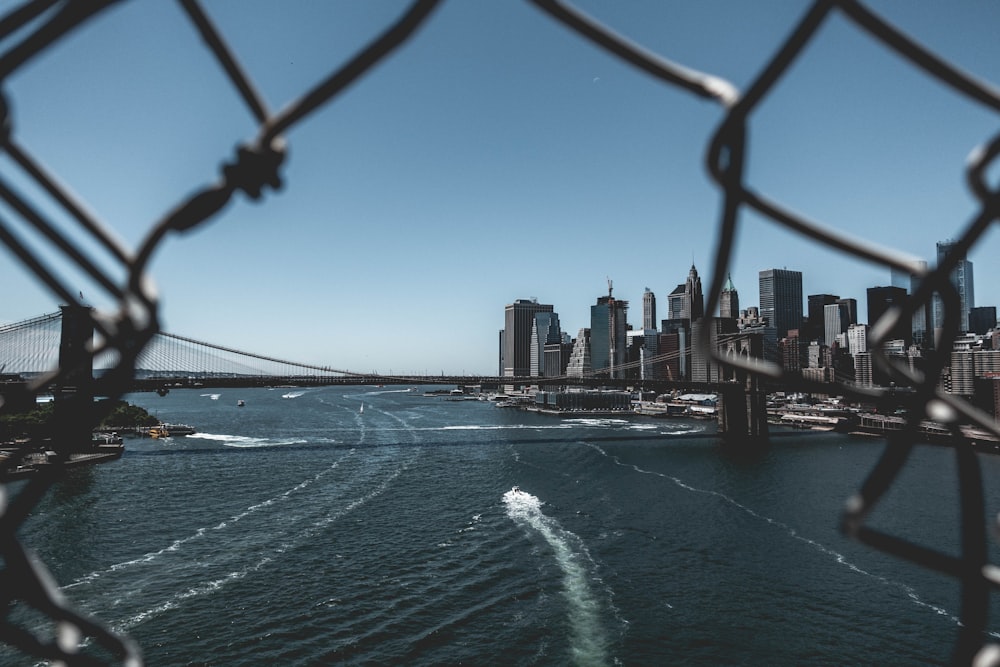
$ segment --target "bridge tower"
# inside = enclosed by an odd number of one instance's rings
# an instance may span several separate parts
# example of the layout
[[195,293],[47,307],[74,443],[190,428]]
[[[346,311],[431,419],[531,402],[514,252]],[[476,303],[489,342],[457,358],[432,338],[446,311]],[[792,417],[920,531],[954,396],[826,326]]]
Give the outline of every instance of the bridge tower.
[[90,307],[74,305],[60,307],[62,315],[59,357],[60,378],[53,390],[55,403],[57,431],[55,444],[59,451],[79,450],[90,443],[90,417],[94,395],[93,356],[91,348],[94,326]]
[[757,376],[751,375],[743,382],[727,382],[720,386],[720,404],[718,408],[719,430],[727,444],[740,445],[756,445],[765,442],[768,437],[768,430],[766,406],[766,393],[761,389]]

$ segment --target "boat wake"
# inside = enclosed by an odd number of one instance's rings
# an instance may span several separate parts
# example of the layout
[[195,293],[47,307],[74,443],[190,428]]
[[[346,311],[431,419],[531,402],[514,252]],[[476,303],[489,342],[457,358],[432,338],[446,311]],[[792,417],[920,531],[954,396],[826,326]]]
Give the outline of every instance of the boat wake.
[[134,559],[113,564],[102,570],[92,572],[60,588],[65,590],[89,584],[104,575],[151,563],[162,557],[178,552],[188,543],[204,538],[214,531],[220,531],[232,527],[243,519],[288,499],[320,480],[338,468],[342,462],[354,455],[356,450],[352,449],[325,469],[278,494],[249,506],[214,525],[199,528],[193,533],[185,537],[177,539],[167,546],[155,551],[148,552]]
[[572,428],[568,425],[557,424],[541,426],[537,425],[523,425],[514,424],[510,425],[450,425],[438,427],[419,429],[418,430],[450,431],[461,430],[479,430],[483,431],[498,430],[535,430],[564,429]]
[[639,421],[640,422],[617,418],[581,417],[577,418],[567,418],[562,421],[566,424],[573,427],[602,428],[612,428],[630,431],[653,432],[665,435],[681,435],[704,432],[705,427],[699,424],[693,425],[686,421],[665,420]]
[[300,438],[296,439],[279,439],[259,438],[225,434],[195,433],[186,437],[220,442],[225,446],[239,448],[256,448],[282,446],[304,444],[308,444],[309,440]]
[[632,423],[628,420],[619,418],[591,417],[581,417],[579,418],[567,418],[563,420],[565,423],[576,426],[596,426],[600,427],[611,426],[626,426]]
[[386,394],[401,393],[410,393],[410,389],[381,389],[377,390],[364,392],[363,396],[364,395],[369,396],[374,396]]
[[292,399],[300,397],[307,392],[301,391],[292,391],[294,392],[289,392],[282,395],[282,398],[287,399]]
[[[347,471],[352,483],[335,483],[325,479],[350,459],[357,451],[352,449],[329,467],[279,492],[156,550],[87,574],[61,589],[87,588],[88,594],[81,608],[90,613],[108,618],[119,617],[113,624],[115,631],[126,632],[167,612],[181,608],[194,599],[216,594],[231,584],[249,577],[282,560],[285,553],[300,548],[385,492],[418,459],[418,453],[364,478]],[[128,590],[148,591],[146,596],[121,595],[126,586],[113,583],[128,580]],[[333,504],[310,502],[306,493],[332,498]],[[245,547],[237,550],[220,549],[219,544],[238,540]],[[289,503],[294,503],[299,510],[289,511]]]
[[541,501],[536,496],[514,487],[502,496],[508,517],[531,534],[541,537],[549,546],[562,573],[563,595],[566,601],[573,664],[599,665],[612,663],[608,653],[609,643],[606,630],[602,621],[602,610],[612,607],[608,601],[600,599],[593,586],[599,579],[596,573],[596,566],[581,539],[573,533],[562,528],[558,521],[544,514]]

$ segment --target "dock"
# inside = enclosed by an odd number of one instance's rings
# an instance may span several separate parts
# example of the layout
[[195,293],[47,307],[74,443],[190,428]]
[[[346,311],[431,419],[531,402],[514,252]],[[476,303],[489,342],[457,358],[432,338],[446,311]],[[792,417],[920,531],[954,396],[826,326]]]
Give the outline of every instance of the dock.
[[0,482],[26,478],[46,469],[59,467],[70,468],[94,465],[111,461],[121,458],[124,452],[124,445],[119,442],[113,443],[98,444],[85,451],[70,453],[63,461],[54,450],[38,450],[25,452],[21,449],[4,446],[0,450]]

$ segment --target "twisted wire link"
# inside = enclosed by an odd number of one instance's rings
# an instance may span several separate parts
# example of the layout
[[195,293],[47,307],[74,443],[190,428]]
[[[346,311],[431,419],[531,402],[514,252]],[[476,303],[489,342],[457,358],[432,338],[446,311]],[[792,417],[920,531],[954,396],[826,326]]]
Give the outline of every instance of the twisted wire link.
[[[981,208],[959,237],[952,251],[931,272],[908,261],[904,257],[866,245],[789,209],[752,189],[746,182],[743,157],[749,140],[751,115],[796,60],[832,12],[839,11],[857,27],[960,95],[1000,112],[1000,91],[991,85],[974,79],[916,42],[856,0],[816,0],[759,75],[741,94],[730,84],[655,56],[559,0],[532,0],[539,7],[584,37],[665,83],[720,103],[726,114],[710,143],[706,159],[709,172],[721,191],[723,201],[706,313],[715,313],[731,263],[740,213],[746,208],[791,231],[846,254],[880,266],[905,271],[920,279],[916,291],[904,307],[891,310],[873,325],[872,355],[899,385],[913,388],[912,394],[864,389],[840,380],[835,389],[849,397],[876,401],[883,406],[906,408],[905,429],[892,434],[881,457],[857,493],[848,500],[840,525],[846,534],[870,546],[958,578],[962,594],[960,630],[951,657],[956,664],[1000,664],[1000,648],[984,644],[991,589],[1000,587],[1000,569],[987,562],[987,526],[979,465],[969,438],[958,427],[968,422],[1000,437],[1000,429],[992,417],[939,388],[937,384],[959,330],[960,298],[948,275],[1000,216],[1000,193],[986,182],[985,173],[1000,154],[1000,134],[972,152],[965,170],[969,186]],[[959,557],[891,535],[865,525],[865,519],[893,483],[918,439],[920,422],[928,418],[950,426],[956,456],[961,507],[961,543]],[[930,308],[935,295],[944,304],[944,329],[922,373],[913,372],[889,360],[882,348],[898,320],[909,321],[921,307]],[[722,356],[710,343],[711,326],[704,326],[698,344],[722,367],[747,372],[753,377],[780,382],[783,388],[795,391],[830,392],[830,385],[805,379],[767,361]]]
[[[0,93],[0,149],[108,254],[128,276],[122,285],[115,274],[87,253],[12,186],[0,179],[0,199],[30,228],[34,229],[61,253],[61,259],[81,269],[120,306],[116,313],[90,312],[100,343],[87,353],[89,363],[98,354],[118,360],[114,368],[95,381],[95,394],[119,398],[134,374],[136,360],[159,329],[158,306],[146,268],[152,256],[170,233],[181,233],[197,227],[218,214],[238,191],[255,200],[282,186],[280,170],[286,155],[285,133],[337,95],[409,38],[430,14],[440,0],[415,0],[400,18],[353,57],[279,113],[271,114],[233,53],[196,0],[179,0],[182,8],[259,125],[259,136],[238,148],[234,160],[222,166],[220,180],[183,201],[154,224],[135,252],[121,246],[109,231],[17,142],[7,99]],[[0,475],[6,475],[26,454],[43,446],[56,452],[55,463],[32,477],[15,497],[8,499],[3,486],[0,493],[0,640],[28,655],[69,665],[107,664],[101,657],[80,651],[81,644],[92,642],[114,659],[129,666],[142,664],[141,652],[132,641],[71,610],[42,564],[17,541],[16,533],[27,516],[61,474],[73,434],[86,433],[102,418],[101,408],[86,397],[69,396],[61,405],[67,425],[49,442],[30,441],[0,463]],[[0,80],[118,0],[29,0],[0,18]],[[35,254],[6,218],[0,215],[0,239],[32,274],[66,304],[82,308],[81,301],[45,260]],[[55,636],[44,636],[18,625],[12,614],[16,607],[32,609],[51,620]],[[70,378],[78,368],[58,368],[31,383],[29,391]],[[11,46],[3,45],[17,36],[22,38]]]
[[[988,564],[982,482],[976,453],[958,425],[969,422],[1000,436],[1000,430],[989,416],[936,386],[959,328],[959,297],[948,275],[1000,215],[1000,192],[988,185],[985,174],[1000,153],[1000,134],[970,154],[965,177],[981,208],[956,242],[955,250],[931,270],[914,265],[901,255],[873,248],[786,207],[749,187],[744,160],[753,113],[800,55],[829,16],[837,11],[868,35],[962,96],[1000,112],[1000,92],[944,61],[855,0],[816,0],[746,91],[717,76],[692,69],[645,49],[561,0],[530,0],[535,6],[577,34],[661,82],[719,104],[726,114],[707,146],[706,163],[723,199],[706,313],[714,313],[731,263],[741,213],[748,208],[787,230],[863,261],[908,272],[920,281],[907,305],[890,311],[872,326],[876,362],[899,384],[913,388],[909,394],[861,388],[840,380],[835,386],[845,395],[908,410],[904,429],[889,435],[885,450],[844,511],[840,524],[845,533],[878,549],[957,578],[962,592],[961,627],[952,658],[958,663],[999,664],[997,647],[984,646],[989,591],[1000,586],[1000,568]],[[127,280],[121,285],[6,182],[0,181],[0,199],[60,251],[65,259],[84,270],[121,306],[117,312],[92,314],[101,342],[92,354],[114,354],[119,364],[97,381],[101,394],[120,396],[134,371],[136,359],[159,329],[157,302],[145,267],[169,233],[182,233],[205,223],[223,209],[238,190],[255,200],[268,188],[281,188],[280,170],[287,153],[285,133],[371,70],[426,20],[440,0],[414,0],[399,19],[317,85],[277,113],[271,112],[197,0],[178,1],[258,125],[258,136],[239,148],[234,160],[222,167],[221,179],[178,204],[154,225],[134,253],[120,246],[96,219],[17,144],[5,98],[0,93],[0,148],[127,271]],[[30,481],[14,499],[0,495],[0,597],[4,603],[0,639],[33,656],[72,664],[102,664],[77,650],[80,638],[91,638],[125,664],[141,664],[141,654],[131,642],[69,610],[44,570],[16,540],[16,530],[59,475],[58,466]],[[920,422],[926,417],[949,425],[954,438],[962,516],[959,557],[870,528],[864,520],[893,483],[917,441]],[[118,0],[29,0],[0,18],[0,44],[26,31],[21,41],[0,50],[0,80]],[[912,317],[936,298],[943,304],[944,329],[921,372],[902,367],[877,350],[889,337],[894,323]],[[711,346],[709,325],[698,342],[722,367],[745,373],[755,381],[779,381],[788,389],[829,392],[830,385],[804,379],[763,360],[719,355]],[[57,274],[18,237],[9,221],[0,216],[0,239],[36,278],[67,304],[81,305]],[[14,602],[23,602],[58,622],[59,636],[52,641],[15,626],[9,615]],[[72,416],[88,429],[101,417],[92,405],[71,405]],[[56,368],[34,386],[71,376],[73,368]],[[0,462],[0,473],[12,463]]]

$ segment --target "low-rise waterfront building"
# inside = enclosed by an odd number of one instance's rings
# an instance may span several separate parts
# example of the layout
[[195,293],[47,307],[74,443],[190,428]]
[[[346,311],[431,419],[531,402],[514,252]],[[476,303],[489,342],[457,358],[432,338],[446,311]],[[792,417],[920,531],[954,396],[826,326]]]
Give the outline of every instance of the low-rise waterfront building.
[[536,409],[564,412],[571,411],[617,411],[626,412],[632,410],[631,401],[631,396],[630,392],[589,390],[585,391],[551,392],[541,391],[535,394],[534,401]]

